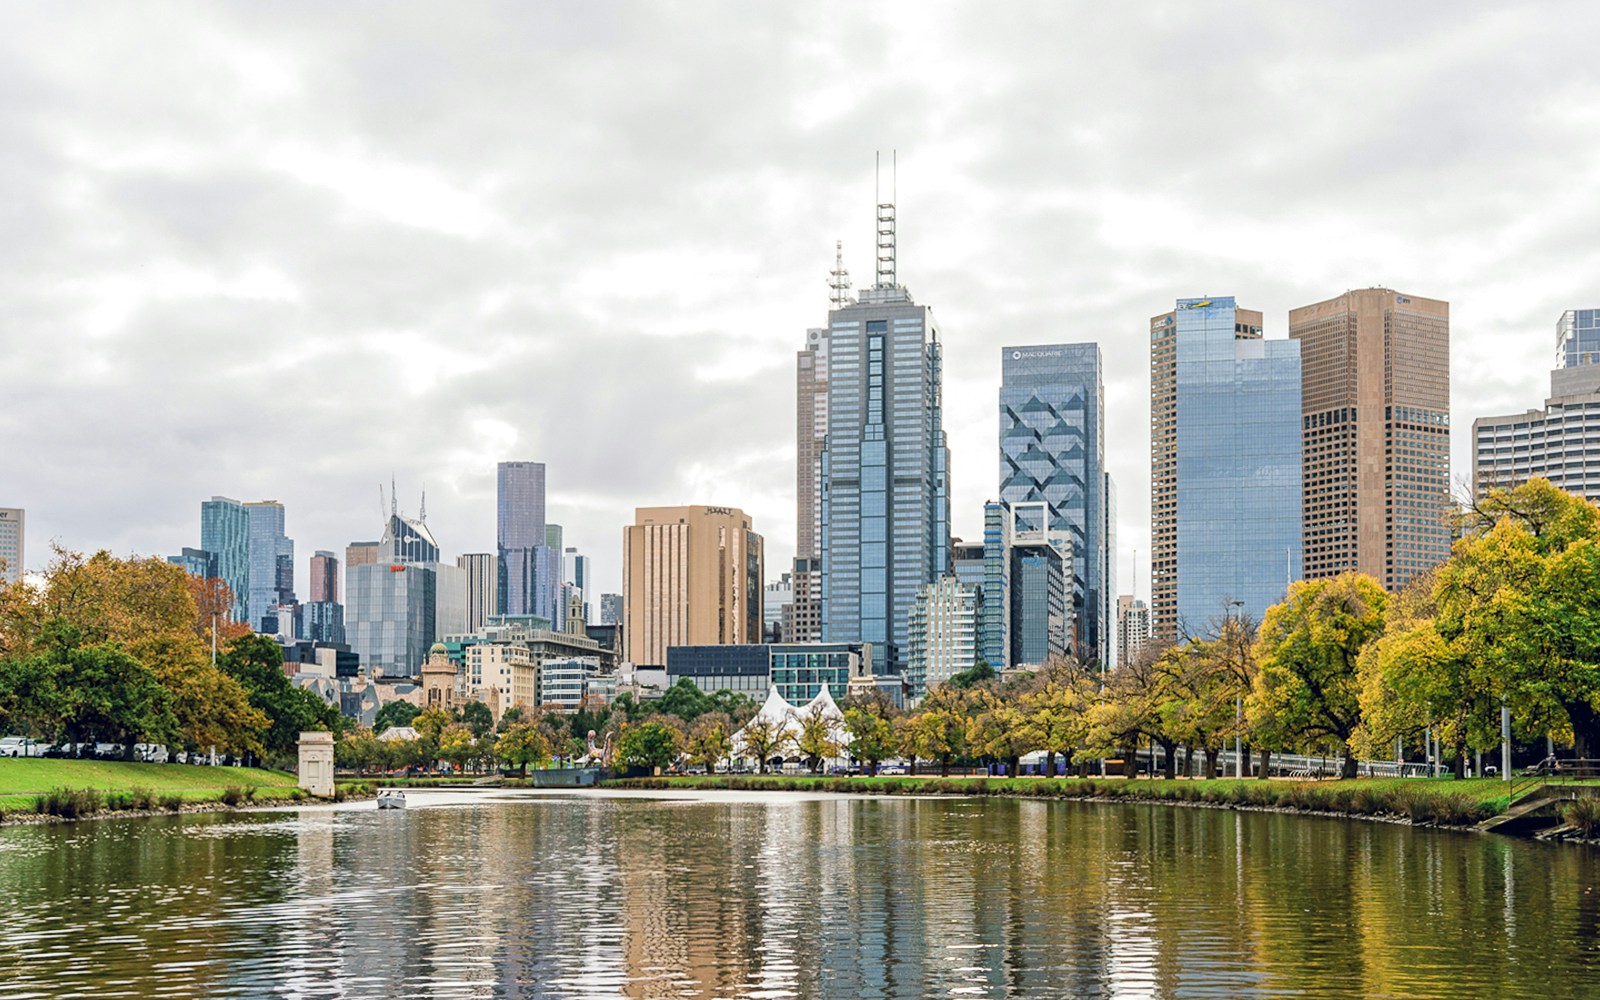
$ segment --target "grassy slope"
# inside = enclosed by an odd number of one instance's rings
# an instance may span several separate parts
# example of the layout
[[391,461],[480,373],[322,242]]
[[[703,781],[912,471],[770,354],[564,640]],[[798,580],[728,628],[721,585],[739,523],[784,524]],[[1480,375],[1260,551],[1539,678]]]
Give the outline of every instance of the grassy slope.
[[140,788],[161,792],[204,792],[219,791],[229,786],[253,786],[267,788],[295,786],[296,778],[290,774],[259,769],[173,764],[134,763],[32,758],[0,758],[0,796],[36,794],[59,788],[113,790]]
[[1084,797],[1152,801],[1190,801],[1232,806],[1279,807],[1351,815],[1408,816],[1415,821],[1462,825],[1503,812],[1508,803],[1507,783],[1494,779],[1469,780],[1373,778],[1317,782],[1222,779],[1090,779],[886,777],[828,778],[752,776],[696,776],[607,782],[620,787],[683,787],[773,790],[786,788],[866,794],[990,794],[1069,798]]

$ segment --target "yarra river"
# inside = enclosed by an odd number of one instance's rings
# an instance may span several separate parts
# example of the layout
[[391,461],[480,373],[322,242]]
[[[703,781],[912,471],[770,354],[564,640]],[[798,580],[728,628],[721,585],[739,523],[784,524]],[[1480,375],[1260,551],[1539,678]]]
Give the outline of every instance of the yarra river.
[[1105,803],[834,797],[798,794],[414,793],[405,812],[377,812],[372,804],[0,828],[0,997],[525,997],[750,998],[1097,997],[1600,997],[1600,851],[1326,818]]

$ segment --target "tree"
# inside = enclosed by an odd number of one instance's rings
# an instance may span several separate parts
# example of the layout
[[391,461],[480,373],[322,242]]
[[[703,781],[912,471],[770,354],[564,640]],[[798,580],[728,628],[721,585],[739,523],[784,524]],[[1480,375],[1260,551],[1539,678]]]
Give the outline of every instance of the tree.
[[312,693],[294,685],[282,671],[282,651],[276,642],[265,636],[252,634],[231,641],[220,655],[218,662],[223,671],[241,684],[247,693],[250,705],[265,714],[271,723],[261,739],[267,753],[288,754],[297,746],[300,732],[314,730],[338,730],[340,723],[339,712]]
[[721,713],[707,713],[696,720],[690,732],[687,749],[691,763],[704,767],[708,774],[713,773],[718,765],[730,755],[731,749],[730,725],[728,717]]
[[623,762],[635,766],[651,768],[667,768],[680,756],[683,746],[683,736],[677,728],[660,719],[653,719],[623,728],[618,749]]
[[474,759],[478,753],[477,742],[470,727],[466,723],[454,722],[447,725],[440,733],[438,740],[438,755],[464,771],[468,761]]
[[744,752],[754,756],[758,762],[758,772],[765,775],[769,759],[784,756],[792,738],[784,725],[757,715],[747,722],[741,732]]
[[402,700],[394,700],[384,704],[378,709],[374,719],[373,731],[380,735],[392,726],[410,726],[421,711],[417,706]]
[[995,680],[999,676],[994,669],[986,660],[979,658],[973,667],[949,676],[947,683],[951,686],[958,689],[969,689],[988,681]]
[[700,715],[713,709],[711,698],[707,695],[689,678],[685,677],[669,688],[657,702],[655,707],[660,713],[675,716],[687,722],[692,721]]
[[60,672],[57,683],[62,693],[64,730],[70,742],[107,742],[122,745],[124,760],[134,759],[134,745],[148,737],[159,738],[171,728],[167,691],[149,668],[111,642],[75,647],[56,665]]
[[948,776],[952,759],[965,751],[966,723],[966,706],[960,689],[945,686],[934,690],[924,697],[921,710],[907,720],[902,743],[913,755],[939,760],[941,776]]
[[1351,740],[1361,722],[1357,661],[1365,644],[1382,632],[1387,594],[1373,578],[1346,572],[1335,578],[1293,583],[1285,601],[1268,610],[1262,624],[1255,652],[1260,666],[1249,700],[1251,727],[1271,743],[1308,749],[1325,742],[1332,742],[1343,757],[1343,776],[1355,777],[1356,763]]
[[211,662],[209,650],[196,635],[186,632],[174,632],[142,639],[133,645],[131,653],[149,667],[167,692],[171,726],[163,741],[192,753],[211,748],[235,755],[263,752],[262,736],[270,729],[271,721],[261,709],[251,706],[249,693],[241,683]]
[[480,740],[490,734],[494,727],[493,713],[485,703],[474,699],[463,704],[457,711],[457,717],[471,729],[475,738]]
[[523,709],[516,704],[507,708],[500,716],[495,728],[496,733],[502,735],[514,725],[525,721]]
[[844,710],[844,726],[850,737],[849,750],[853,758],[866,763],[870,773],[875,775],[881,762],[894,754],[896,749],[892,724],[886,713],[881,715],[867,708],[852,705]]
[[1014,777],[1020,772],[1020,756],[1035,749],[1036,732],[1028,725],[1027,717],[1020,707],[991,692],[982,692],[976,700],[975,709],[968,719],[965,735],[965,743],[968,751],[1006,763],[1008,775]]
[[798,749],[808,768],[814,773],[819,772],[822,760],[839,757],[841,746],[835,732],[835,722],[824,714],[820,706],[814,706],[800,718],[800,729],[797,741]]
[[525,721],[514,721],[500,736],[494,746],[496,755],[504,762],[518,766],[520,775],[526,777],[528,764],[541,764],[550,756],[550,749],[544,735],[536,725]]
[[335,744],[335,764],[340,767],[356,769],[364,773],[371,765],[383,762],[384,748],[371,729],[364,727],[354,727],[343,733]]

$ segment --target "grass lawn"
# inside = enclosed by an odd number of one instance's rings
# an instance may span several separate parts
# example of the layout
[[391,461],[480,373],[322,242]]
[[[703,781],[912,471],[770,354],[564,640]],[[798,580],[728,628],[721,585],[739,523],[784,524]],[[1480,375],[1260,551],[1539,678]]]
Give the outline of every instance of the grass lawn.
[[[13,797],[34,795],[62,788],[110,791],[140,788],[158,792],[178,792],[186,797],[207,797],[228,787],[289,788],[296,785],[296,777],[289,773],[250,768],[194,765],[35,758],[0,758],[0,796]],[[0,798],[0,808],[9,804]]]
[[1320,781],[1236,779],[1135,779],[1113,778],[1069,779],[911,776],[852,777],[846,778],[775,775],[743,775],[628,779],[605,783],[626,788],[673,787],[750,790],[799,789],[861,794],[933,794],[1010,795],[1040,798],[1091,798],[1142,801],[1194,802],[1226,806],[1281,808],[1346,815],[1405,816],[1416,822],[1461,826],[1504,812],[1509,802],[1509,783],[1497,779],[1405,778],[1368,778]]

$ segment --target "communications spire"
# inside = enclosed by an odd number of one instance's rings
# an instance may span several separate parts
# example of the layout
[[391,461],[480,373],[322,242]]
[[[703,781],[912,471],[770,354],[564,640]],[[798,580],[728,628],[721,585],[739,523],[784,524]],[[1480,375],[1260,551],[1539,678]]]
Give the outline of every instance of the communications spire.
[[851,280],[848,272],[843,263],[842,252],[842,241],[836,241],[836,259],[834,268],[830,273],[829,285],[830,289],[830,302],[835,309],[842,308],[849,304],[852,300],[851,291]]
[[897,151],[891,151],[891,198],[886,202],[881,199],[881,152],[875,155],[875,199],[877,203],[877,264],[876,283],[880,288],[897,286],[896,235]]

